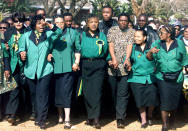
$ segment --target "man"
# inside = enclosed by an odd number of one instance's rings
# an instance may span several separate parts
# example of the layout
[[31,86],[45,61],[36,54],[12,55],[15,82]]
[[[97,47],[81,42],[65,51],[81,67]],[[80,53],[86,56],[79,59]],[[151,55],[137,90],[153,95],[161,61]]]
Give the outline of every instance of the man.
[[130,71],[130,58],[132,50],[132,45],[134,41],[134,33],[135,33],[134,29],[128,28],[128,24],[130,20],[129,16],[128,15],[123,13],[119,15],[118,20],[118,26],[115,26],[110,29],[108,33],[107,37],[109,44],[109,50],[111,57],[112,61],[109,62],[110,69],[109,67],[108,69],[109,79],[109,83],[112,90],[112,96],[115,108],[116,108],[116,112],[117,128],[124,128],[124,126],[123,122],[125,118],[128,101],[129,94],[128,89],[128,85],[127,81],[128,71]]
[[107,35],[108,31],[111,27],[116,26],[118,25],[116,20],[114,19],[112,19],[113,13],[113,9],[109,6],[105,6],[104,8],[103,6],[102,13],[103,19],[99,24],[99,30],[105,34]]
[[148,16],[145,14],[141,14],[138,18],[138,24],[137,28],[140,29],[144,29],[147,33],[148,37],[147,35],[147,41],[148,41],[150,45],[155,41],[159,39],[159,37],[157,33],[150,27],[148,25]]
[[63,18],[65,22],[65,24],[67,28],[71,28],[72,23],[73,19],[73,17],[71,13],[64,13],[63,16]]

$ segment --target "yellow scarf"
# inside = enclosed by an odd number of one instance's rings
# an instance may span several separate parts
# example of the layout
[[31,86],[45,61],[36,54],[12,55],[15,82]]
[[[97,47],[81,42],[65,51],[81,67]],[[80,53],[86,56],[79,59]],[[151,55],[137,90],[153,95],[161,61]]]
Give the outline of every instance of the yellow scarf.
[[34,32],[36,36],[36,44],[38,44],[38,41],[42,33],[41,33],[36,30],[34,31],[36,32]]
[[20,39],[21,35],[18,31],[16,35],[14,35],[14,42],[12,46],[12,47],[16,53],[17,50],[18,52],[18,40]]

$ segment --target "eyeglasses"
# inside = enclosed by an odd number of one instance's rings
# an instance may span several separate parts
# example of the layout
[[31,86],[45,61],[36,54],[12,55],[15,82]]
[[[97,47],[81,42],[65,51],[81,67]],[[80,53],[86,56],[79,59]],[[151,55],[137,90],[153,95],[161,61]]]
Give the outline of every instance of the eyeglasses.
[[7,27],[0,27],[0,29],[7,29]]

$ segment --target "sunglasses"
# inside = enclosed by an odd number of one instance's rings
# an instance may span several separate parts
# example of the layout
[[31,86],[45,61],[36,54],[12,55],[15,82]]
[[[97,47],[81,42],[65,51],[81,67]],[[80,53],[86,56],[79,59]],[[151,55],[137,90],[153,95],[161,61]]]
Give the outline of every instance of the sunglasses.
[[0,29],[7,29],[7,27],[0,27]]
[[17,22],[22,23],[25,21],[23,20],[14,20],[14,23],[19,23]]

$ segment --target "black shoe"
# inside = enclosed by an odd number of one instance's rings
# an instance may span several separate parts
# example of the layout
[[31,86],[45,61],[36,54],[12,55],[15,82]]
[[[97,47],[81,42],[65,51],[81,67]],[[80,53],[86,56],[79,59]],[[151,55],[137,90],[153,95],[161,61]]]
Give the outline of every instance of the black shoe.
[[148,120],[148,125],[150,126],[154,125],[153,124],[152,120]]
[[39,126],[39,122],[35,121],[34,125],[35,123],[35,126]]
[[147,121],[146,123],[141,125],[141,128],[147,128],[148,125]]
[[41,129],[46,129],[46,127],[45,123],[41,122],[42,123],[38,123],[38,125],[40,128]]
[[70,121],[65,121],[64,124],[64,129],[71,129],[72,125],[71,125]]
[[15,124],[16,121],[14,116],[10,116],[7,120],[9,123],[14,124]]
[[101,124],[100,126],[99,122],[94,122],[93,124],[94,128],[99,129],[101,129]]
[[89,119],[85,122],[85,125],[92,126],[93,126],[93,120]]
[[122,119],[118,119],[117,122],[117,128],[119,128],[123,129],[124,127],[124,123]]

